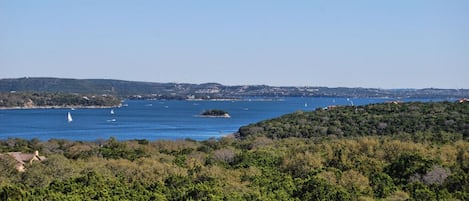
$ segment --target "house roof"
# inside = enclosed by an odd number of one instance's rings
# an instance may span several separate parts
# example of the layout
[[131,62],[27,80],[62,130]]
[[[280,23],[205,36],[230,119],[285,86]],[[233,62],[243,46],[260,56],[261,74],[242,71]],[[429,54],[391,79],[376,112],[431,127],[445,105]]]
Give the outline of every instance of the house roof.
[[19,172],[23,172],[25,171],[25,167],[23,166],[27,163],[30,163],[35,160],[42,161],[46,159],[47,158],[43,156],[39,156],[39,152],[37,151],[36,150],[33,154],[18,152],[9,152],[6,154],[0,154],[1,155],[8,155],[13,158],[16,162],[15,167]]
[[34,154],[27,154],[19,152],[9,152],[11,153],[7,153],[11,156],[17,161],[21,163],[23,163],[29,161],[34,158]]
[[45,158],[46,157],[36,155],[34,154],[25,153],[19,152],[9,152],[8,154],[14,158],[17,161],[22,164],[25,164],[23,163],[28,162],[34,159],[40,160],[44,160]]

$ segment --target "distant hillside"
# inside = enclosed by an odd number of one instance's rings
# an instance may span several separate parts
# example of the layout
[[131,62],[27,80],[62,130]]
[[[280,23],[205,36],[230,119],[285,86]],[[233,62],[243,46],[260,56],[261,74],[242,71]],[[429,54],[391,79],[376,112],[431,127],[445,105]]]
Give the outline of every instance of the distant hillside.
[[446,102],[430,102],[426,103],[418,102],[410,102],[408,103],[389,103],[375,104],[355,107],[351,106],[344,106],[307,112],[300,111],[295,113],[285,115],[281,117],[245,126],[240,128],[238,133],[239,137],[258,136],[265,136],[271,138],[280,138],[297,137],[304,138],[321,137],[333,135],[338,137],[349,136],[388,135],[408,134],[412,137],[433,138],[443,140],[456,134],[460,137],[469,138],[469,102],[458,103]]
[[161,89],[150,83],[140,82],[134,82],[117,80],[91,79],[73,79],[51,78],[21,78],[17,79],[0,79],[0,92],[21,91],[44,92],[82,93],[105,94],[111,94],[132,95],[138,93],[147,94]]
[[320,96],[337,97],[378,97],[411,98],[458,98],[469,97],[469,89],[416,89],[394,90],[388,90],[369,88],[350,88],[340,87],[336,88],[320,87],[278,87],[262,85],[251,85],[227,86],[216,83],[195,84],[177,83],[160,83],[99,79],[73,79],[51,78],[20,78],[16,79],[0,79],[0,92],[22,91],[35,92],[53,92],[91,94],[109,94],[127,98],[131,98],[182,99],[193,98],[197,99],[230,98],[236,98],[252,96],[265,96],[276,97],[297,96],[316,97]]

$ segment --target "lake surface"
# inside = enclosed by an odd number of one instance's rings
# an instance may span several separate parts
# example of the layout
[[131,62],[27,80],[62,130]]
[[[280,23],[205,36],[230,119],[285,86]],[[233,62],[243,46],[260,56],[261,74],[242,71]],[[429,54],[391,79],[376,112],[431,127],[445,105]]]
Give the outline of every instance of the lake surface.
[[[281,99],[249,99],[233,101],[192,101],[162,100],[128,100],[123,103],[128,106],[113,109],[115,114],[111,114],[111,109],[24,109],[0,110],[0,139],[15,138],[23,138],[27,139],[38,138],[42,140],[47,140],[52,138],[73,140],[92,141],[98,139],[106,139],[114,135],[118,140],[137,139],[146,139],[150,140],[165,139],[169,140],[190,138],[197,140],[203,140],[213,137],[219,137],[236,132],[239,127],[300,110],[309,111],[332,105],[360,105],[384,102],[396,99],[376,98],[283,98]],[[232,118],[205,118],[197,115],[208,109],[221,109],[227,111]],[[404,99],[400,101],[443,101],[436,99]],[[69,124],[66,116],[69,111],[74,120]]]

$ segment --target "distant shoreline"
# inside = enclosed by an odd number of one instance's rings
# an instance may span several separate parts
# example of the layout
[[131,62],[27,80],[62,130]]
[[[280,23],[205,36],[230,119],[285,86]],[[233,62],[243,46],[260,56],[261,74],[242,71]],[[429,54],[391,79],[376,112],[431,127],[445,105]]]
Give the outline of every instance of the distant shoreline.
[[313,86],[280,86],[258,85],[225,85],[217,83],[205,83],[197,84],[166,82],[168,83],[131,81],[106,79],[78,79],[35,77],[26,77],[24,78],[8,78],[0,79],[0,93],[40,92],[73,94],[77,93],[82,94],[96,94],[94,95],[106,94],[121,98],[134,99],[225,99],[244,97],[339,97],[372,98],[387,97],[395,99],[400,98],[465,98],[469,97],[469,89],[450,88],[445,89],[441,88],[399,89],[390,89],[359,87],[335,87]]

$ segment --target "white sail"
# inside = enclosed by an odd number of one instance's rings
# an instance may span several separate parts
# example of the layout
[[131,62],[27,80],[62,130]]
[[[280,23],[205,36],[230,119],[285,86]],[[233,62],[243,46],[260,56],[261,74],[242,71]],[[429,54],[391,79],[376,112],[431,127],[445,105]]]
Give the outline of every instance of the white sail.
[[113,114],[111,115],[115,114],[113,109],[111,109],[110,114]]
[[67,118],[68,122],[72,122],[73,120],[70,112],[68,112]]

